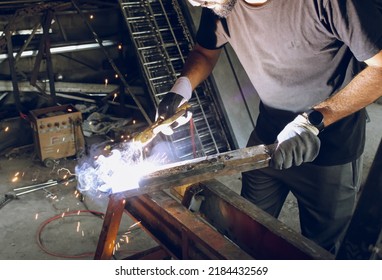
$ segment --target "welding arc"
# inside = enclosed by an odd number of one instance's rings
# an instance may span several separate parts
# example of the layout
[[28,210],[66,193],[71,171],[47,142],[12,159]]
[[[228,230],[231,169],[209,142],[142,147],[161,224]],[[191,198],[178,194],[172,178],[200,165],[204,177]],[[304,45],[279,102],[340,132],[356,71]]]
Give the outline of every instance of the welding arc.
[[[59,214],[48,219],[41,223],[37,230],[36,239],[36,241],[38,245],[41,250],[49,255],[60,258],[71,259],[77,259],[90,257],[94,257],[95,253],[96,252],[88,252],[75,255],[68,255],[57,253],[52,252],[47,249],[43,244],[42,238],[41,236],[44,229],[47,225],[53,221],[60,219],[62,219],[62,214]],[[65,217],[70,216],[79,216],[79,213],[90,213],[102,219],[105,215],[105,213],[100,212],[92,210],[74,210],[76,211],[65,212]],[[129,251],[129,253],[136,253],[138,252],[133,251]]]

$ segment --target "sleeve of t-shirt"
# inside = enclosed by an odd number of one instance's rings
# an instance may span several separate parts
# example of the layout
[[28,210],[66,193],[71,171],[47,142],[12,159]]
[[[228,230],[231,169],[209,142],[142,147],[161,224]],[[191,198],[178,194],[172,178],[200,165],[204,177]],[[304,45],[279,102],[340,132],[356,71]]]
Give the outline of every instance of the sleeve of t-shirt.
[[203,7],[199,27],[196,36],[196,42],[203,47],[207,49],[218,49],[224,46],[227,42],[225,37],[220,30],[221,22],[218,16],[215,15],[212,10]]
[[332,1],[328,0],[325,8],[326,12],[326,16],[332,32],[336,37],[347,45],[358,60],[361,61],[367,60],[377,54],[382,48],[382,13],[381,13],[373,0],[338,0]]

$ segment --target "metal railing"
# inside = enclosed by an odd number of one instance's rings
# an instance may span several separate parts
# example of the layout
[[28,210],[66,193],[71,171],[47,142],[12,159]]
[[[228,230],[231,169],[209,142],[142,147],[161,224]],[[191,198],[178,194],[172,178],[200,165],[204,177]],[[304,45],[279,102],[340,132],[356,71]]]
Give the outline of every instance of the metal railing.
[[[150,93],[153,104],[157,105],[161,99],[170,89],[180,74],[187,56],[193,45],[193,40],[180,6],[177,1],[169,0],[119,0],[119,4],[138,57],[143,77]],[[193,116],[189,126],[185,125],[176,129],[170,139],[175,151],[175,156],[180,159],[184,159],[220,153],[230,149],[226,134],[221,124],[221,117],[217,114],[216,107],[211,96],[211,85],[206,81],[195,89],[189,102],[192,106]]]

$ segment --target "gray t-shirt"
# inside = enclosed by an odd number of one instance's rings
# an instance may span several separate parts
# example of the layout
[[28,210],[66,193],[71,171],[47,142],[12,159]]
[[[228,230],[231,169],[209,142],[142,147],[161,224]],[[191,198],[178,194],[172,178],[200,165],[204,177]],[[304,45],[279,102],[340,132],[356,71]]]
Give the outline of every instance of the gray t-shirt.
[[[215,49],[229,43],[233,48],[259,95],[261,100],[260,114],[256,129],[265,142],[273,142],[281,129],[299,113],[324,100],[346,85],[359,71],[362,66],[360,62],[372,57],[382,49],[382,18],[371,0],[270,0],[262,7],[251,7],[242,0],[238,1],[232,13],[225,19],[220,19],[207,9],[203,9],[200,25],[197,35],[197,42],[205,48]],[[316,163],[328,165],[345,163],[359,156],[363,152],[365,112],[359,112],[327,128],[320,135],[322,147]]]

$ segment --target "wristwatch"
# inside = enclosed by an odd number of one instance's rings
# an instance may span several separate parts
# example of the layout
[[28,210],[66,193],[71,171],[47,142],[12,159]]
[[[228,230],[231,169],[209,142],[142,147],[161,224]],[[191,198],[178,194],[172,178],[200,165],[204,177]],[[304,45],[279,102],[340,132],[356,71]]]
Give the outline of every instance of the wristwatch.
[[312,125],[318,129],[320,133],[324,128],[324,118],[323,114],[319,111],[312,109],[311,109],[304,113],[303,112],[303,116],[307,119],[308,123]]

